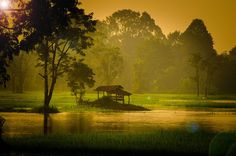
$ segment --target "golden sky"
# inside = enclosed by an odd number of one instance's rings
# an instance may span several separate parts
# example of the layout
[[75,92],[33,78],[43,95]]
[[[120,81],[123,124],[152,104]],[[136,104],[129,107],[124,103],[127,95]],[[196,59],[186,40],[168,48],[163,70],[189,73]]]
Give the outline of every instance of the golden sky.
[[146,11],[155,19],[157,25],[159,25],[164,33],[167,34],[176,30],[184,31],[194,18],[198,18],[203,19],[209,31],[212,35],[214,39],[215,47],[218,52],[221,52],[229,50],[236,46],[236,0],[81,0],[83,9],[84,8],[88,14],[88,12],[93,12],[96,19],[104,19],[111,14],[116,11],[122,9],[130,9],[141,12]]

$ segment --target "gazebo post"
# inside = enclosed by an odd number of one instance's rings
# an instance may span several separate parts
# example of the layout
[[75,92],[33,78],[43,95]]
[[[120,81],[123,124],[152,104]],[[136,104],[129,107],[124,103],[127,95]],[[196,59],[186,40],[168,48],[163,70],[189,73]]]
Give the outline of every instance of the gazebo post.
[[130,96],[128,96],[128,104],[130,104]]
[[117,101],[117,93],[116,95],[116,103]]
[[98,100],[99,98],[99,91],[97,91],[98,95]]
[[125,103],[124,96],[125,95],[122,95],[123,101],[123,105]]

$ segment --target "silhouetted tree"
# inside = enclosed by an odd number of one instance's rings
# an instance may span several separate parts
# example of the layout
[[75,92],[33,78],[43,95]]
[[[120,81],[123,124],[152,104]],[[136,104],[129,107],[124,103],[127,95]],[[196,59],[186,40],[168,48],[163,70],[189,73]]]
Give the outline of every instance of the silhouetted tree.
[[171,47],[177,47],[181,45],[182,44],[181,39],[181,32],[177,31],[176,31],[174,32],[173,32],[169,34],[168,33],[167,39],[168,45]]
[[94,74],[91,68],[87,67],[89,66],[87,65],[82,62],[84,60],[81,60],[77,62],[74,62],[71,68],[68,73],[68,85],[70,88],[72,93],[75,97],[76,99],[76,103],[82,104],[83,102],[83,97],[85,93],[86,86],[91,88],[92,87],[94,86],[95,82],[95,81],[93,78]]
[[213,49],[213,41],[212,37],[208,31],[203,21],[199,19],[196,19],[192,21],[192,22],[183,34],[182,37],[182,41],[184,46],[189,53],[190,55],[190,62],[195,71],[194,81],[196,82],[197,93],[198,97],[200,93],[200,86],[201,72],[205,69],[205,65],[209,65],[212,56],[213,56],[215,52]]
[[215,88],[218,94],[235,94],[236,92],[236,67],[236,48],[232,48],[229,52],[225,52],[218,56],[218,64],[219,64],[216,72],[215,73],[215,80],[213,81],[214,83]]
[[229,52],[229,55],[233,57],[234,58],[236,58],[236,47],[232,48]]
[[[43,73],[40,74],[44,81],[44,104],[45,116],[47,116],[47,112],[53,93],[58,77],[62,76],[66,72],[67,72],[73,61],[71,61],[76,54],[85,55],[83,50],[92,45],[92,39],[87,34],[90,32],[96,31],[94,27],[97,21],[92,20],[92,14],[86,15],[83,9],[78,8],[79,4],[78,0],[32,0],[27,3],[26,9],[27,11],[24,17],[18,20],[21,26],[25,28],[23,33],[25,38],[21,42],[22,49],[26,50],[30,50],[34,47],[38,53],[40,62],[39,60],[38,66],[42,66]],[[44,125],[47,125],[47,120],[45,119]],[[47,133],[47,129],[45,126],[44,132]]]

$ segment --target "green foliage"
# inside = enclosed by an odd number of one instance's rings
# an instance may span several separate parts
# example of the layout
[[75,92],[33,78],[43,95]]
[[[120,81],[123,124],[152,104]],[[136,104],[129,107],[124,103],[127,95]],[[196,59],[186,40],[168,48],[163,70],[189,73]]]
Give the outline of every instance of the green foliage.
[[[68,85],[71,89],[72,94],[76,97],[76,103],[80,103],[79,104],[83,103],[83,97],[85,93],[85,90],[86,86],[90,87],[90,88],[94,86],[95,81],[93,78],[94,74],[92,70],[92,69],[89,68],[88,65],[87,65],[82,62],[84,60],[81,60],[77,62],[74,62],[71,69],[69,70],[68,75]],[[79,94],[79,99],[78,97]]]
[[[29,112],[38,113],[44,113],[45,111],[44,107],[42,106],[38,106],[40,107],[35,107]],[[59,111],[56,107],[50,106],[47,110],[48,113],[59,113]]]

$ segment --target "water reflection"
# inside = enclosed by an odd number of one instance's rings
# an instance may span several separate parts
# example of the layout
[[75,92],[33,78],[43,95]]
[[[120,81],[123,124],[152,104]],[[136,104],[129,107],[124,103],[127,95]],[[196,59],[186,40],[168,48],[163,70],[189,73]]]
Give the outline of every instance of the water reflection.
[[[172,110],[154,110],[156,111],[142,112],[97,112],[75,113],[67,113],[51,114],[49,117],[49,133],[77,133],[100,132],[128,132],[149,131],[161,129],[184,129],[189,132],[194,133],[198,131],[207,131],[218,132],[232,130],[236,130],[236,113],[225,112],[221,111],[221,112],[214,113],[206,111],[190,111],[180,110],[176,111]],[[6,120],[6,122],[3,128],[4,132],[4,135],[11,136],[22,135],[43,134],[43,115],[39,114],[19,113],[0,113]]]
[[52,120],[52,126],[54,131],[52,132],[57,133],[64,133],[68,132],[73,133],[79,133],[90,132],[92,129],[93,116],[92,114],[80,113],[61,113],[59,114],[51,115],[50,117]]

